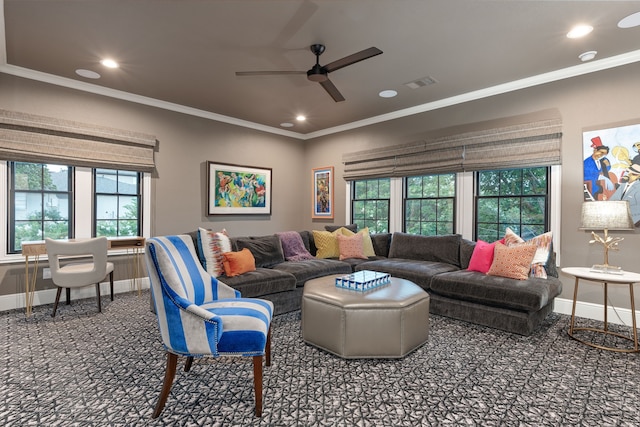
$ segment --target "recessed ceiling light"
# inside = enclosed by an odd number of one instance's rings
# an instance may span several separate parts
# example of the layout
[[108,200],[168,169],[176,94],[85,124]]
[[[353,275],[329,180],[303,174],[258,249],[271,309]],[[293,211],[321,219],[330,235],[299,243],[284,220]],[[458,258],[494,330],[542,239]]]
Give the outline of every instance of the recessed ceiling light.
[[620,21],[619,20],[618,27],[621,28],[631,28],[640,25],[640,12],[637,12],[624,18]]
[[397,96],[397,91],[393,90],[384,90],[379,93],[379,95],[380,97],[385,98],[391,98]]
[[578,38],[583,37],[592,32],[593,31],[593,27],[589,25],[578,25],[574,27],[565,35],[569,38]]
[[579,55],[579,58],[582,62],[586,62],[594,59],[597,53],[597,51],[588,51]]
[[110,68],[118,68],[118,66],[119,66],[117,62],[111,59],[104,59],[99,62],[104,66]]
[[98,79],[102,76],[98,73],[90,70],[82,69],[77,69],[76,71],[75,69],[76,74],[77,74],[82,77],[92,79]]
[[295,126],[293,124],[293,123],[288,122],[284,122],[280,124],[281,127],[285,127],[287,128]]
[[298,115],[296,118],[297,121],[305,121],[306,119],[307,118],[303,115]]

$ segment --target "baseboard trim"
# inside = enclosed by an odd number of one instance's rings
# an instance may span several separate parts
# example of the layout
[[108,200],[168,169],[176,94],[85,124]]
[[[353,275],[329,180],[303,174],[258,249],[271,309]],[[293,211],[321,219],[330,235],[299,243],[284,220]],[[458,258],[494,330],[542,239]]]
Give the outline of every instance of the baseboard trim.
[[[16,309],[25,308],[25,297],[24,293],[5,295],[0,296],[0,311],[6,311]],[[42,290],[34,292],[33,306],[37,306],[47,304],[54,304],[57,288]],[[89,286],[71,290],[71,300],[95,297],[96,295],[94,286]],[[114,294],[136,291],[131,280],[124,280],[114,281]],[[148,277],[137,279],[141,289],[149,289],[149,282]],[[110,295],[108,282],[102,282],[101,287],[101,295],[106,296]],[[64,294],[60,300],[65,300]]]
[[[576,317],[586,318],[595,320],[604,321],[604,313],[603,304],[597,304],[577,301],[576,306]],[[632,309],[612,307],[608,304],[607,309],[607,319],[608,323],[631,326],[632,322]],[[554,312],[571,315],[572,311],[573,300],[559,298],[554,299]],[[640,319],[640,312],[636,309],[636,319]]]

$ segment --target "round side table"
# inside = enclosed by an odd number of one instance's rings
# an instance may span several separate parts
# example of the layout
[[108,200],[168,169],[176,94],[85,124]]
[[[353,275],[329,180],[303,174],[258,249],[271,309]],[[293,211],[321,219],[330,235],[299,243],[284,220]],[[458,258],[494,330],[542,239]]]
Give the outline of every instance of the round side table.
[[[611,274],[592,271],[590,268],[580,267],[569,267],[562,268],[562,272],[575,277],[575,286],[573,300],[572,313],[568,335],[572,338],[582,343],[595,348],[619,352],[639,352],[638,338],[636,320],[634,293],[633,287],[635,283],[640,282],[640,274],[629,272],[624,272],[621,274]],[[604,284],[604,329],[588,327],[574,327],[576,305],[579,283],[580,279]],[[632,336],[630,337],[610,331],[608,330],[607,313],[607,298],[608,284],[626,284],[629,286],[632,320]],[[617,348],[604,346],[583,340],[574,336],[574,331],[589,331],[598,333],[612,335],[633,342],[633,348]]]

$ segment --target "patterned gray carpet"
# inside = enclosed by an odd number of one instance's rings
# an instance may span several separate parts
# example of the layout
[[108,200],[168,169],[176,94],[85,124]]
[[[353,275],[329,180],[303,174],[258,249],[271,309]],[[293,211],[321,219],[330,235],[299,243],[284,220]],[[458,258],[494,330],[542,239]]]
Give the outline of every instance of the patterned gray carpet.
[[55,319],[50,318],[51,305],[34,308],[34,315],[26,320],[23,310],[0,313],[0,357],[3,381],[0,390],[0,425],[7,426],[406,426],[437,425],[528,426],[640,426],[640,355],[607,352],[585,346],[567,337],[568,316],[552,314],[542,328],[527,338],[432,315],[429,342],[402,360],[344,360],[302,343],[299,311],[274,318],[272,366],[264,370],[264,415],[259,419],[254,417],[251,360],[236,358],[197,360],[189,373],[179,371],[163,414],[156,421],[150,418],[161,384],[165,359],[153,315],[148,311],[148,292],[142,295],[120,294],[113,303],[104,298],[103,313],[97,313],[94,298],[61,306]]

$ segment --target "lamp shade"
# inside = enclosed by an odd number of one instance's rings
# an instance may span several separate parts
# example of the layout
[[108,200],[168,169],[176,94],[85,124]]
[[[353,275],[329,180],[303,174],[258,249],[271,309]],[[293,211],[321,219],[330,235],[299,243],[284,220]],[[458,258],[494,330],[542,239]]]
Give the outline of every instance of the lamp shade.
[[580,230],[633,230],[634,226],[628,201],[590,201],[582,203],[581,224]]

